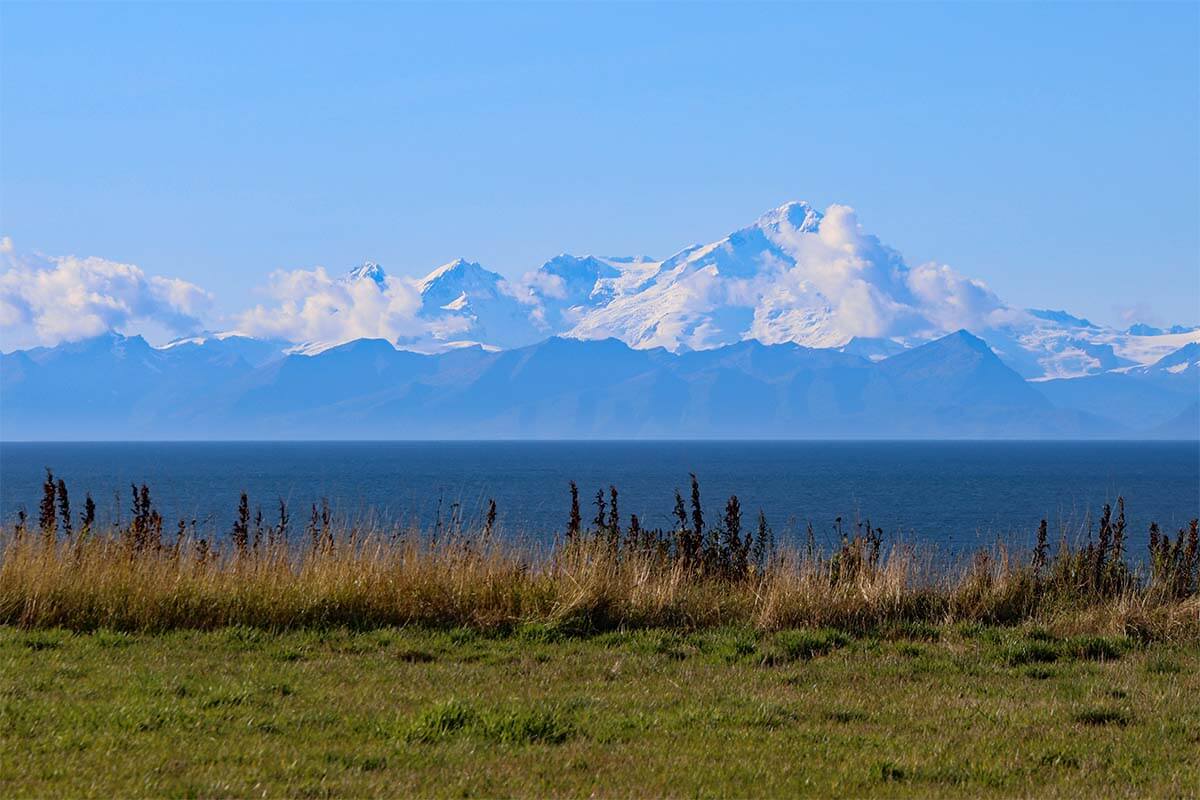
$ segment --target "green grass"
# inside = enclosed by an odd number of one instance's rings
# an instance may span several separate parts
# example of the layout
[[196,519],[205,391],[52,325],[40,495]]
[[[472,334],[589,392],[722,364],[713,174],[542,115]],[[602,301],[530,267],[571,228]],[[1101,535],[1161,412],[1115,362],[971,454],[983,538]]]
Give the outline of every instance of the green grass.
[[143,634],[0,628],[0,797],[278,796],[283,797],[632,795],[917,796],[1187,796],[1200,784],[1200,649],[1193,642],[1140,644],[1120,638],[1057,638],[1044,630],[970,625],[897,629],[854,637],[828,628],[764,632],[738,627],[694,631],[653,629],[575,637],[552,625],[527,625],[498,636],[465,629],[302,630],[276,634],[246,628]]

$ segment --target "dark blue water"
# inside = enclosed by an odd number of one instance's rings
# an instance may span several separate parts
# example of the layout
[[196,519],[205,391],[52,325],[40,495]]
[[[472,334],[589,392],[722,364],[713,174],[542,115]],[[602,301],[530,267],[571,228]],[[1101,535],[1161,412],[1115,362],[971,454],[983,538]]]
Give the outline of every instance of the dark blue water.
[[1005,539],[1027,543],[1041,518],[1078,527],[1119,495],[1125,496],[1134,543],[1152,519],[1171,529],[1200,514],[1200,446],[1194,443],[1063,442],[627,442],[623,443],[533,442],[442,443],[346,442],[336,443],[0,443],[0,513],[10,522],[22,503],[34,516],[46,465],[67,481],[77,511],[87,491],[97,500],[101,516],[110,520],[117,501],[127,518],[130,482],[147,483],[168,524],[183,517],[212,532],[228,531],[242,489],[271,521],[279,496],[291,505],[294,529],[302,529],[310,503],[327,496],[339,515],[432,524],[441,498],[442,517],[449,517],[456,502],[467,522],[477,519],[488,498],[496,498],[500,527],[509,533],[548,538],[564,528],[569,509],[568,480],[579,482],[586,521],[596,489],[618,486],[622,518],[636,512],[646,526],[669,527],[675,487],[688,494],[688,472],[697,472],[709,518],[715,520],[729,494],[737,494],[748,518],[761,508],[782,538],[798,534],[809,520],[825,542],[836,518],[868,517],[890,535],[934,543],[951,550]]

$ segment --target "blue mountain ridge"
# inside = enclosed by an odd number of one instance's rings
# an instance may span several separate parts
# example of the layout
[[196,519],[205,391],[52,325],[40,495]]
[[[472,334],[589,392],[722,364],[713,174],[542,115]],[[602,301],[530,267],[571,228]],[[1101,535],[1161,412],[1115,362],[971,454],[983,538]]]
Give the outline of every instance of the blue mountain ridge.
[[0,439],[16,440],[215,439],[737,438],[1070,438],[1187,435],[1187,413],[1200,391],[1193,344],[1149,367],[1065,381],[1028,382],[1001,361],[983,340],[963,330],[885,358],[791,344],[766,345],[752,339],[716,349],[673,354],[663,349],[634,349],[616,339],[584,340],[553,337],[530,346],[496,352],[470,346],[434,355],[399,350],[385,340],[359,339],[313,355],[281,354],[264,361],[265,346],[231,337],[153,348],[143,338],[112,333],[83,341],[0,356]]

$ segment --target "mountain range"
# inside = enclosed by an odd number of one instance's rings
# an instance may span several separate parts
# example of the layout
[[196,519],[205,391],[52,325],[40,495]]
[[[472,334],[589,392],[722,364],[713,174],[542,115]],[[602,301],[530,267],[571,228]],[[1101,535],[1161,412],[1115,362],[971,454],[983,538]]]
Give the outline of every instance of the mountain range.
[[118,333],[0,355],[0,439],[654,437],[849,438],[909,437],[1049,438],[1200,436],[1200,329],[1137,324],[1119,331],[1060,310],[1009,308],[986,286],[935,263],[909,267],[898,253],[863,231],[850,209],[835,205],[823,212],[799,202],[785,204],[716,243],[686,248],[666,259],[558,255],[515,282],[466,259],[453,260],[418,280],[397,279],[369,261],[337,280],[347,297],[411,298],[415,320],[395,337],[294,341],[251,330],[196,334],[159,346]]
[[386,340],[361,339],[308,354],[269,355],[262,342],[233,336],[155,349],[140,337],[112,333],[84,341],[0,356],[0,437],[8,440],[478,438],[1043,438],[1144,437],[1194,438],[1197,431],[1196,397],[1200,387],[1200,345],[1192,344],[1147,368],[1055,381],[1028,381],[1003,362],[983,340],[965,331],[958,331],[879,360],[836,349],[745,341],[712,349],[673,353],[663,348],[634,348],[616,339],[588,340],[552,337],[532,345],[499,351],[473,346],[428,355],[399,349]]
[[[790,202],[765,214],[754,223],[710,244],[690,246],[665,259],[559,255],[514,282],[474,262],[459,259],[438,267],[417,283],[422,331],[391,340],[400,348],[431,352],[469,345],[506,349],[535,343],[551,336],[586,339],[617,338],[635,348],[661,347],[673,352],[711,349],[751,339],[770,344],[790,342],[813,348],[835,348],[878,359],[962,328],[980,336],[1014,370],[1029,379],[1069,378],[1147,365],[1200,337],[1200,329],[1175,325],[1164,329],[1138,323],[1119,331],[1060,310],[1011,308],[983,284],[936,263],[909,267],[900,254],[861,229],[852,210],[836,205],[822,212],[803,202]],[[369,262],[343,278],[344,282],[370,281],[386,294],[391,284],[380,266]],[[308,353],[345,342],[336,340],[303,343]]]

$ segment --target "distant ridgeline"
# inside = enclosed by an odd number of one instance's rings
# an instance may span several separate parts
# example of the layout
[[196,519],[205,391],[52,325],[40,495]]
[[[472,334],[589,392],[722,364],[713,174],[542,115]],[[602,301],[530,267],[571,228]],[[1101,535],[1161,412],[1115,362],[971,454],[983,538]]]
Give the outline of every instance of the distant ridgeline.
[[0,437],[7,440],[240,439],[622,438],[1089,438],[1094,437],[1197,438],[1200,427],[1200,343],[1189,343],[1152,364],[1068,379],[1026,381],[975,335],[962,331],[889,355],[745,341],[714,349],[673,353],[661,348],[636,349],[615,339],[584,340],[553,337],[532,345],[501,351],[471,346],[428,355],[398,349],[388,341],[363,339],[311,353],[286,353],[283,345],[236,336],[214,337],[156,349],[140,337],[115,334],[0,356]]
[[[864,230],[852,209],[836,204],[822,212],[804,202],[789,202],[713,243],[685,247],[667,258],[558,255],[513,282],[475,262],[456,258],[418,280],[390,276],[372,261],[323,284],[328,295],[297,316],[295,298],[240,323],[287,341],[264,341],[234,331],[189,336],[156,349],[139,337],[115,334],[0,355],[0,438],[11,440],[278,438],[879,438],[969,437],[994,438],[1200,438],[1200,327],[1136,325],[1120,331],[1061,310],[1010,307],[984,284],[933,262],[909,268],[901,254]],[[397,321],[382,309],[409,308]],[[378,331],[379,339],[356,339],[363,330]]]

